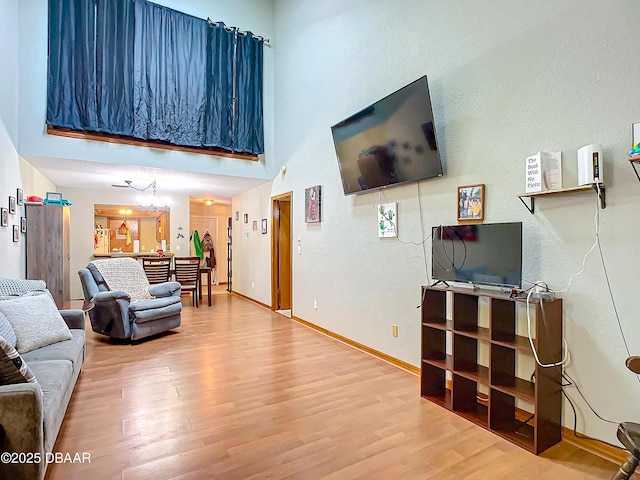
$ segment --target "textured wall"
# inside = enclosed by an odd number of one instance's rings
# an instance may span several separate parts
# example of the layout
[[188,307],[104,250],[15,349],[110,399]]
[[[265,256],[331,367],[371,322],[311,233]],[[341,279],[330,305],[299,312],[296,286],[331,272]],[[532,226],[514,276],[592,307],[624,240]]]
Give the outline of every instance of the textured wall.
[[[0,98],[0,206],[8,208],[8,196],[16,196],[16,188],[22,188],[19,159],[16,148],[18,135],[18,104],[17,100],[18,74],[18,47],[17,36],[18,4],[17,0],[12,0],[0,3],[0,44],[2,48],[0,55],[0,89],[1,93]],[[12,243],[13,224],[19,224],[23,211],[19,206],[16,215],[9,215],[9,227],[0,227],[0,249],[3,253],[4,260],[0,263],[0,276],[15,277],[23,277],[25,272],[24,253],[24,242]]]
[[[271,305],[271,202],[270,197],[272,181],[232,198],[232,246],[233,250],[232,281],[232,287],[234,291],[267,305]],[[261,222],[264,218],[268,219],[268,234],[261,234]],[[254,232],[252,224],[255,219],[258,223],[258,230]],[[248,223],[244,224],[244,214],[248,214]],[[236,220],[236,212],[238,212],[238,220]]]
[[[380,202],[398,202],[400,239],[419,243],[434,225],[455,223],[456,186],[475,183],[486,184],[486,222],[520,221],[524,223],[524,279],[543,280],[559,291],[566,288],[571,275],[581,270],[583,257],[595,241],[596,196],[590,193],[537,200],[535,215],[530,215],[515,195],[524,191],[524,158],[540,150],[563,151],[564,186],[577,184],[576,149],[588,143],[603,143],[608,208],[600,214],[600,239],[615,302],[632,352],[640,353],[640,333],[636,325],[640,297],[633,292],[640,261],[634,248],[640,228],[635,220],[640,186],[627,161],[631,122],[640,121],[640,101],[637,27],[640,16],[640,4],[634,0],[534,2],[521,0],[441,2],[433,0],[368,0],[340,1],[280,0],[276,2],[276,163],[288,165],[287,175],[274,180],[271,194],[294,191],[293,238],[301,238],[301,255],[294,255],[293,314],[416,366],[420,357],[419,288],[429,280],[422,247],[376,236],[375,205]],[[426,73],[428,77],[446,173],[445,177],[359,196],[343,196],[329,126]],[[584,271],[563,294],[565,333],[572,355],[568,370],[596,410],[610,420],[639,419],[635,405],[640,385],[622,366],[626,355],[597,248],[588,257]],[[599,421],[578,397],[575,387],[566,390],[579,406],[578,430],[614,442],[615,426]],[[304,188],[322,184],[322,224],[304,224]],[[565,405],[565,425],[573,426],[572,411]],[[391,337],[391,324],[399,325],[399,338]],[[430,263],[430,248],[427,242],[426,257]]]

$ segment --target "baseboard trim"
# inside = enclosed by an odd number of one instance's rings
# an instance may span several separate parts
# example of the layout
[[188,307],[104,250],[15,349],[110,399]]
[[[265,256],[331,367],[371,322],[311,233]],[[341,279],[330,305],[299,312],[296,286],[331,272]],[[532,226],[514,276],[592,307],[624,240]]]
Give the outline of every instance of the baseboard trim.
[[271,307],[268,305],[258,301],[252,298],[237,292],[236,291],[232,291],[231,293],[244,299],[252,302],[265,308],[271,311]]
[[364,352],[382,360],[406,371],[415,375],[420,375],[420,369],[410,364],[371,348],[319,326],[295,316],[292,316],[292,320],[297,322],[316,331],[340,342]]
[[630,454],[623,449],[594,440],[579,438],[574,435],[573,430],[566,427],[562,427],[562,440],[579,448],[609,461],[616,464],[622,464]]

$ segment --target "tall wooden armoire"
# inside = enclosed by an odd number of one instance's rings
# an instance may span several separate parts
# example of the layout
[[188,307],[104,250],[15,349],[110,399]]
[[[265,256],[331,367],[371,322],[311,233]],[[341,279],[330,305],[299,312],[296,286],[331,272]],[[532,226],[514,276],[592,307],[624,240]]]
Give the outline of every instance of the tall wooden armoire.
[[70,297],[70,208],[66,206],[42,205],[32,205],[26,204],[27,227],[26,238],[26,274],[28,279],[39,279],[44,280],[59,309],[68,308]]

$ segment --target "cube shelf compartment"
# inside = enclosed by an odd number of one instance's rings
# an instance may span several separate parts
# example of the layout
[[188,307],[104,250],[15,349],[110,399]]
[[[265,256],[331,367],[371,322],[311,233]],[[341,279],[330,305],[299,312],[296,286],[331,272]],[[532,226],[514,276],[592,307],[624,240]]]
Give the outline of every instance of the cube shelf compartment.
[[[526,331],[526,321],[519,320],[517,305],[525,302],[524,298],[511,298],[508,293],[493,290],[438,286],[423,287],[422,330],[421,396],[455,413],[536,454],[540,453],[559,442],[561,438],[561,371],[560,367],[544,368],[533,362],[533,352]],[[562,357],[562,299],[547,302],[531,301],[532,336],[539,359],[544,364],[558,362]],[[489,328],[481,326],[478,320],[480,299],[488,302]],[[522,357],[534,364],[531,374],[523,375],[517,365]],[[484,348],[488,353],[488,365],[483,364],[478,351]],[[447,305],[451,310],[451,318],[447,319]],[[447,334],[451,339],[451,344],[447,346]],[[483,393],[488,391],[488,400],[484,399]]]

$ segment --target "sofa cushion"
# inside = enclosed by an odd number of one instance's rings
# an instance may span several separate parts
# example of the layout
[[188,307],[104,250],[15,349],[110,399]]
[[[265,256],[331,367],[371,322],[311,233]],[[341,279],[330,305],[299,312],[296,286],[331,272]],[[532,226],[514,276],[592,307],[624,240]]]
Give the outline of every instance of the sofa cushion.
[[14,348],[16,347],[17,338],[16,337],[15,332],[13,328],[6,317],[0,311],[0,336],[4,338],[6,342]]
[[0,384],[4,385],[18,383],[37,383],[36,378],[27,364],[16,350],[12,346],[8,344],[4,338],[0,336]]
[[66,411],[66,405],[65,400],[68,389],[73,387],[72,377],[73,373],[73,368],[71,362],[66,360],[48,360],[50,361],[31,362],[29,365],[38,381],[41,387],[43,395],[43,419],[44,445],[51,444],[50,436],[56,436],[58,432],[58,427],[61,423]]
[[24,353],[59,341],[72,339],[71,334],[64,320],[58,311],[55,304],[49,295],[39,295],[35,296],[23,296],[13,300],[0,301],[0,311],[7,317],[15,332],[17,339],[16,348],[19,353]]
[[76,364],[83,361],[83,357],[85,341],[85,331],[78,329],[71,329],[72,339],[59,342],[49,345],[40,348],[26,353],[22,355],[23,360],[28,363],[52,360],[66,360]]
[[42,280],[29,280],[10,278],[0,278],[0,295],[14,295],[18,296],[34,290],[38,290],[42,291],[46,289],[46,283]]
[[182,306],[179,297],[163,297],[150,300],[143,300],[135,303],[131,303],[129,307],[130,319],[136,323],[141,323],[177,315],[181,312]]

